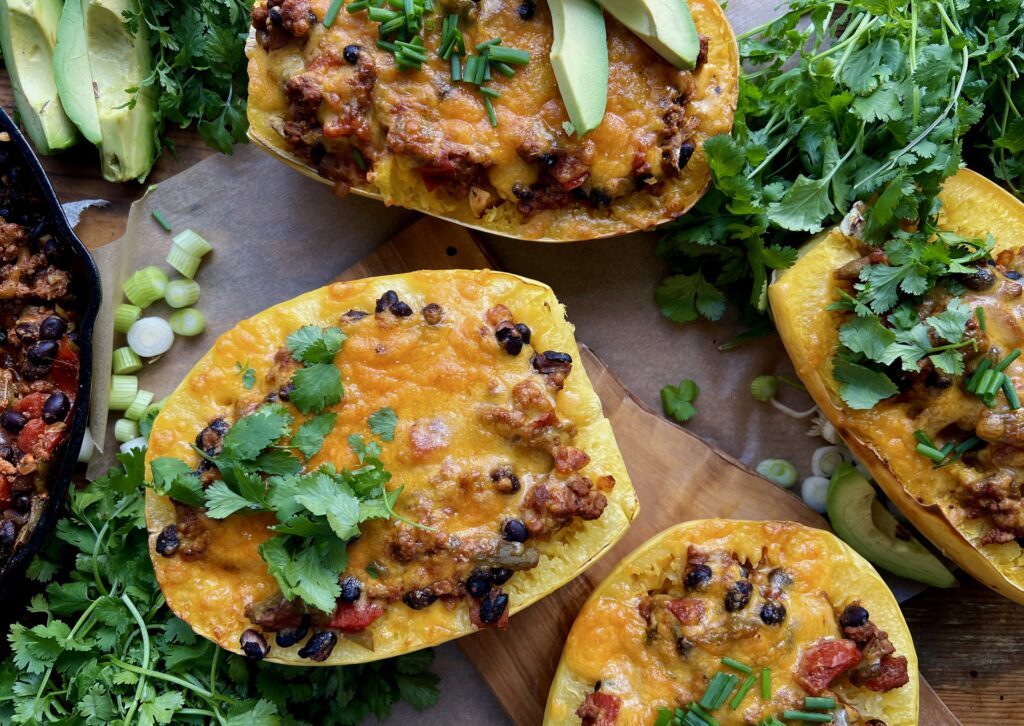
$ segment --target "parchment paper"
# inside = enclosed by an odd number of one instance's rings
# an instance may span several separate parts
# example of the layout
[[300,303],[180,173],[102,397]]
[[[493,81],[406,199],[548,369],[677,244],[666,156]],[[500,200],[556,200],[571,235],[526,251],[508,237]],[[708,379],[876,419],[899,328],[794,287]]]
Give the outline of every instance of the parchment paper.
[[[328,282],[414,218],[412,213],[359,198],[335,199],[328,187],[306,179],[250,147],[239,147],[233,157],[215,156],[162,184],[133,206],[125,236],[95,253],[104,284],[104,306],[97,324],[93,432],[107,430],[106,454],[93,462],[90,474],[106,469],[116,451],[106,414],[112,344],[123,344],[121,337],[112,338],[112,307],[120,301],[124,277],[145,264],[156,264],[173,273],[164,261],[172,239],[150,217],[153,208],[161,210],[176,232],[192,227],[215,245],[196,277],[204,292],[196,305],[207,317],[206,332],[195,338],[178,338],[169,354],[140,372],[141,387],[154,392],[156,401],[169,394],[220,333],[263,309]],[[593,348],[630,390],[660,411],[659,387],[688,377],[700,384],[699,413],[688,428],[750,466],[767,457],[790,458],[804,476],[810,475],[810,453],[824,442],[806,435],[809,422],[792,420],[750,398],[749,382],[760,373],[793,373],[776,337],[725,354],[716,347],[743,329],[734,322],[677,326],[663,319],[653,301],[653,291],[666,272],[652,252],[656,235],[648,234],[587,243],[554,246],[489,237],[485,242],[502,269],[546,281],[567,305],[579,339]],[[453,645],[438,647],[435,669],[442,677],[440,705],[422,715],[400,705],[387,724],[423,723],[453,726],[508,723],[490,692]],[[773,4],[754,0],[734,0],[728,11],[737,33],[774,16]],[[799,409],[811,406],[808,398],[784,392],[783,398]],[[159,303],[145,313],[166,316],[171,311]]]

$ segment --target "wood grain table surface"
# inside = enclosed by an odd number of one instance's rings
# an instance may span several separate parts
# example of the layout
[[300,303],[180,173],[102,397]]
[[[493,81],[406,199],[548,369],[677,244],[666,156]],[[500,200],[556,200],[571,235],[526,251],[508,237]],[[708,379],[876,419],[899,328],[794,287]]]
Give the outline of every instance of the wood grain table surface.
[[[965,726],[991,726],[997,724],[1024,724],[1024,609],[962,576],[960,589],[949,591],[928,590],[902,605],[914,636],[923,675]],[[84,144],[61,155],[41,159],[61,202],[99,198],[110,202],[106,208],[86,211],[77,233],[90,248],[98,247],[122,236],[130,205],[148,188],[213,154],[194,133],[175,130],[171,134],[176,153],[164,152],[145,184],[111,184],[102,180],[96,151]],[[14,101],[6,73],[0,69],[0,105],[11,114]]]

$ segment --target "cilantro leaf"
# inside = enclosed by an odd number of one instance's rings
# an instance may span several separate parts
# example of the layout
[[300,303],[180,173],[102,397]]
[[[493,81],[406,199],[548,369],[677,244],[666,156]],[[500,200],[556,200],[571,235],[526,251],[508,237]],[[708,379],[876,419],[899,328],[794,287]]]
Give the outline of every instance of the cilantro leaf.
[[151,461],[151,469],[153,476],[153,490],[162,496],[167,496],[183,504],[194,506],[203,506],[203,495],[202,486],[190,467],[181,460],[171,457],[160,457]]
[[655,292],[655,300],[664,315],[675,322],[689,322],[702,315],[711,320],[719,320],[724,313],[725,307],[725,298],[723,293],[710,283],[709,283],[700,272],[692,275],[677,275],[665,279]]
[[305,414],[322,411],[326,408],[335,405],[341,401],[344,391],[341,379],[341,372],[331,363],[318,363],[307,367],[297,369],[294,374],[292,380],[294,388],[289,397],[290,401],[301,412]]
[[938,335],[941,339],[953,344],[960,343],[963,339],[968,321],[972,319],[974,314],[973,310],[958,298],[953,298],[947,305],[947,309],[938,314],[927,318],[926,322]]
[[236,361],[235,366],[243,382],[243,387],[247,390],[252,390],[256,382],[256,373],[253,368],[249,367],[248,362],[244,365]]
[[896,394],[898,390],[894,383],[885,375],[859,364],[837,357],[833,362],[833,375],[840,384],[840,396],[847,405],[854,409],[864,410],[873,408],[877,403]]
[[824,220],[830,216],[835,209],[829,194],[830,178],[812,179],[800,174],[781,200],[768,206],[768,219],[783,229],[816,233],[822,229]]
[[876,361],[883,361],[888,347],[895,343],[896,337],[892,331],[882,326],[879,320],[873,317],[869,318],[856,317],[842,325],[840,329],[840,342],[852,352],[865,355],[868,359]]
[[292,438],[290,444],[296,448],[308,459],[316,455],[323,446],[325,438],[335,426],[337,414],[333,413],[327,413],[311,417],[302,424]]
[[698,411],[693,404],[700,392],[698,385],[692,380],[685,379],[676,386],[669,385],[662,388],[660,392],[663,408],[666,415],[673,418],[680,423],[684,423],[692,418]]
[[337,327],[321,328],[317,326],[305,326],[288,336],[286,344],[296,361],[314,364],[325,364],[333,362],[347,336]]
[[205,504],[207,516],[214,519],[223,519],[244,509],[259,509],[259,506],[232,490],[224,481],[219,480],[212,483],[205,491]]
[[916,373],[919,369],[918,362],[930,352],[932,348],[927,325],[920,323],[909,329],[898,330],[895,334],[895,342],[886,347],[883,357],[883,362],[887,364],[891,363],[898,359],[902,361],[903,370]]
[[394,438],[394,431],[397,424],[398,418],[394,411],[390,408],[386,407],[378,410],[370,415],[368,422],[372,432],[386,442],[391,442]]
[[268,447],[289,434],[293,419],[282,406],[276,404],[264,405],[253,413],[238,420],[224,435],[223,456],[240,460],[253,460]]

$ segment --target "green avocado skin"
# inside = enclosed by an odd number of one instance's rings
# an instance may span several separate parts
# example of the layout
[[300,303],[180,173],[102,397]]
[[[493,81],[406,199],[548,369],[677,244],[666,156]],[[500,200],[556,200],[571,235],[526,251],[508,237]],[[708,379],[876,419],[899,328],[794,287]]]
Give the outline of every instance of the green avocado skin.
[[878,500],[870,482],[852,466],[844,465],[832,477],[827,500],[827,510],[836,534],[871,563],[891,573],[935,587],[948,588],[957,586],[956,579],[937,557],[924,547],[917,539],[905,532],[895,518]]
[[643,40],[666,60],[682,70],[689,70],[695,67],[700,48],[700,39],[686,0],[598,0],[599,4],[618,21]]
[[3,50],[4,62],[11,77],[19,119],[38,152],[47,155],[74,145],[80,138],[75,126],[63,109],[52,73],[52,60],[61,10],[61,0],[0,0],[0,46]]

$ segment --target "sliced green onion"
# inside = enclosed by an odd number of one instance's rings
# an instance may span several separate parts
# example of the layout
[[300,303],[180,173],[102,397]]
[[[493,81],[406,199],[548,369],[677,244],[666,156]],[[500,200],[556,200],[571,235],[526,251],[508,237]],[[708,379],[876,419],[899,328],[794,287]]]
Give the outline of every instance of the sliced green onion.
[[1011,380],[1005,376],[1002,386],[1003,391],[1011,410],[1018,410],[1021,406],[1021,402]]
[[979,305],[975,310],[976,317],[978,321],[979,327],[983,332],[987,333],[987,327],[984,308]]
[[487,48],[493,45],[500,45],[502,42],[502,38],[498,37],[483,42],[476,45],[475,47],[478,52],[481,52]]
[[492,61],[516,65],[526,65],[530,60],[530,53],[514,48],[510,48],[498,45],[492,45],[487,48],[488,55]]
[[154,266],[147,266],[133,273],[124,283],[123,290],[125,295],[132,304],[144,309],[163,297],[168,283],[168,277],[162,270]]
[[916,452],[930,459],[937,464],[941,464],[945,458],[941,451],[925,444],[918,444],[916,448]]
[[837,703],[835,699],[830,697],[805,697],[804,702],[804,708],[808,710],[831,710],[837,708]]
[[116,421],[114,427],[114,439],[120,443],[124,443],[136,438],[139,436],[139,430],[137,422],[126,418],[121,418]]
[[715,710],[719,708],[726,702],[733,691],[739,683],[739,677],[729,673],[726,677],[727,681],[725,686],[717,697],[712,710]]
[[126,336],[128,344],[138,355],[147,358],[161,355],[170,349],[174,341],[174,331],[167,321],[157,317],[148,317],[141,319],[131,326]]
[[827,504],[828,492],[830,485],[830,479],[822,476],[812,476],[807,478],[802,482],[800,491],[801,497],[808,506],[820,513],[825,513],[827,509]]
[[176,244],[173,244],[167,256],[166,260],[169,265],[180,273],[183,277],[191,279],[195,276],[201,262],[201,258],[184,250]]
[[362,171],[366,171],[367,167],[366,161],[362,154],[358,148],[353,147],[352,152],[358,168]]
[[782,459],[765,459],[758,464],[756,468],[757,473],[784,488],[792,487],[796,483],[798,476],[796,468],[789,461]]
[[126,303],[122,303],[117,306],[114,315],[114,330],[118,333],[124,333],[141,317],[142,308],[138,306]]
[[497,127],[498,123],[498,119],[490,97],[485,96],[484,101],[485,108],[491,125],[493,127]]
[[838,446],[823,446],[818,448],[813,452],[811,462],[812,473],[816,476],[825,477],[831,477],[834,472],[841,466],[851,462],[852,458],[846,449]]
[[771,684],[771,669],[765,666],[761,671],[761,677],[760,681],[761,695],[762,699],[767,701],[771,699],[772,695]]
[[767,402],[775,398],[778,391],[778,381],[776,377],[771,375],[762,375],[753,379],[750,388],[752,397],[757,400],[763,402]]
[[691,703],[688,708],[690,709],[688,714],[698,718],[700,726],[719,726],[718,722],[710,714],[695,703]]
[[199,299],[201,290],[199,284],[193,280],[183,279],[171,281],[168,286],[165,295],[165,300],[170,307],[177,308],[182,308],[191,306]]
[[148,438],[140,436],[124,443],[120,447],[120,453],[127,453],[132,450],[137,449],[146,449],[148,445]]
[[112,369],[114,374],[119,375],[125,375],[135,373],[142,369],[142,361],[136,353],[129,346],[123,346],[113,351],[112,362]]
[[205,330],[206,321],[205,316],[198,310],[194,308],[184,308],[173,313],[170,317],[168,321],[173,332],[178,335],[187,336],[193,336],[201,334]]
[[957,454],[963,454],[983,441],[978,436],[972,436],[957,446],[955,450]]
[[469,56],[466,61],[463,78],[467,83],[475,83],[476,70],[480,60],[478,56]]
[[513,77],[515,74],[515,69],[508,65],[500,62],[496,62],[492,60],[491,64],[494,68],[507,77]]
[[985,358],[977,367],[966,385],[966,389],[970,392],[974,393],[980,383],[982,378],[992,365],[991,359]]
[[832,723],[832,714],[811,713],[802,711],[786,710],[782,716],[783,720],[794,720],[807,722],[824,723]]
[[171,232],[172,228],[160,210],[156,209],[152,209],[151,214],[152,218],[167,232]]
[[993,396],[1001,387],[1003,382],[1007,377],[1003,372],[990,371],[988,372],[993,374],[992,379],[983,386],[979,386],[977,393],[978,396],[982,398],[987,398]]
[[82,442],[77,459],[78,463],[88,463],[91,459],[95,451],[95,442],[88,427],[84,431]]
[[173,243],[177,245],[183,250],[191,254],[201,258],[213,250],[213,246],[204,238],[191,229],[186,229],[173,237]]
[[934,444],[930,437],[922,430],[916,430],[913,435],[916,440],[921,444],[934,448]]
[[1002,372],[1021,355],[1021,350],[1018,348],[1013,351],[995,366],[995,371]]
[[752,673],[752,668],[744,663],[728,657],[723,657],[720,662],[726,666],[732,668],[745,674],[748,674]]
[[152,402],[154,395],[152,392],[140,389],[132,403],[125,411],[125,418],[136,421],[140,421]]
[[479,92],[486,97],[490,99],[495,99],[500,97],[500,91],[486,87],[482,86],[479,88]]
[[461,58],[456,54],[451,56],[450,62],[451,64],[451,74],[452,80],[458,82],[462,80],[462,73]]
[[729,704],[729,707],[733,710],[737,709],[747,694],[753,687],[757,680],[755,676],[751,675],[746,679]]
[[127,410],[134,401],[138,391],[138,378],[133,375],[112,375],[111,379],[108,408],[112,410]]
[[702,708],[707,709],[714,710],[715,706],[713,705],[716,701],[728,682],[728,675],[722,672],[718,672],[713,676],[698,703]]
[[[341,8],[344,4],[344,0],[332,0],[327,12],[324,17],[322,24],[325,28],[330,28],[336,20]],[[349,12],[353,12],[350,5]]]

